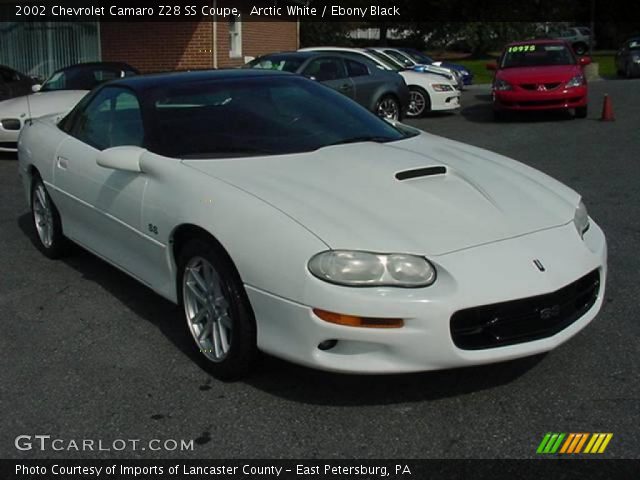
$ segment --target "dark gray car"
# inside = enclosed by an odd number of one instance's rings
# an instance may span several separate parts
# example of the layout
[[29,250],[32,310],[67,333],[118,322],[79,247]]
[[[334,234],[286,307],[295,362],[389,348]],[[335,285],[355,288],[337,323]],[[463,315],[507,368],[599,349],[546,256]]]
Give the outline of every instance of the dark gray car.
[[618,75],[623,75],[628,78],[632,78],[636,76],[640,76],[640,35],[626,40],[615,56],[616,68]]
[[33,79],[7,66],[0,65],[0,101],[20,96],[26,95],[32,92],[32,86],[35,82]]
[[345,54],[310,52],[285,52],[265,55],[257,58],[246,64],[243,68],[273,69],[296,73],[317,81],[349,97],[379,116],[396,120],[402,119],[409,104],[409,91],[403,78],[395,72],[381,70],[372,62],[367,61]]

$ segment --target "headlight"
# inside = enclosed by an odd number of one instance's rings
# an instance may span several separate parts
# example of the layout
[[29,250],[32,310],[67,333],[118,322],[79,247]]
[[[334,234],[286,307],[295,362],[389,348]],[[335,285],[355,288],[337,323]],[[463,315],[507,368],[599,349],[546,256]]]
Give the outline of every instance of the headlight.
[[409,287],[423,287],[431,285],[436,280],[436,270],[425,258],[419,256],[406,254],[384,254],[360,251],[332,250],[319,253],[310,259],[308,265],[309,271],[319,279],[332,283],[348,286],[386,286]]
[[588,213],[586,207],[581,200],[576,210],[574,216],[574,224],[581,238],[589,228],[589,218]]
[[565,88],[570,88],[577,87],[581,86],[585,84],[585,80],[583,75],[578,75],[574,77],[565,85]]
[[445,84],[432,84],[433,89],[438,92],[440,92],[453,91],[454,89],[451,85]]
[[496,79],[494,83],[494,89],[497,90],[501,91],[512,90],[512,86],[507,82],[503,80],[499,79]]

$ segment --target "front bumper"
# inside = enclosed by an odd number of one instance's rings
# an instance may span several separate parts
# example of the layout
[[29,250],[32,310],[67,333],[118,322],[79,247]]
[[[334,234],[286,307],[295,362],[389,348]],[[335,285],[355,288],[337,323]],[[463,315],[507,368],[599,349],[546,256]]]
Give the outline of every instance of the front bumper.
[[588,97],[588,90],[586,86],[582,86],[568,89],[562,88],[542,92],[536,91],[525,90],[518,87],[514,90],[502,91],[493,90],[493,105],[495,110],[544,110],[565,109],[583,107],[587,105]]
[[431,101],[431,111],[447,111],[459,109],[461,105],[460,101],[461,97],[461,93],[460,90],[456,90],[441,92],[436,91],[430,88],[428,93]]
[[[256,316],[259,348],[276,356],[318,369],[348,373],[398,373],[452,368],[505,361],[548,351],[562,344],[581,330],[596,316],[602,305],[607,271],[607,253],[605,235],[593,221],[583,241],[578,235],[572,222],[563,226],[431,258],[438,271],[438,280],[430,287],[421,289],[377,288],[348,288],[327,284],[308,275],[305,298],[300,302],[281,298],[251,286],[246,287]],[[580,318],[553,335],[544,338],[506,346],[472,350],[458,348],[452,339],[451,318],[455,312],[468,308],[535,296],[556,291],[595,270],[599,271],[600,283],[594,303]],[[366,317],[404,318],[404,328],[382,329],[340,326],[323,321],[312,312],[313,308]],[[338,340],[336,346],[328,350],[318,349],[319,344],[327,340]],[[538,259],[546,266],[543,273],[534,266],[533,259]]]

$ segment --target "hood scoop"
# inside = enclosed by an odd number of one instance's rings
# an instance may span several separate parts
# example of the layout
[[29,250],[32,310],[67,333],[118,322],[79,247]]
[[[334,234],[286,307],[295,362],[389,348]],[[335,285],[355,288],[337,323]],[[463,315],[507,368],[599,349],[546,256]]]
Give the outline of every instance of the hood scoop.
[[431,166],[429,167],[423,167],[407,170],[402,171],[395,174],[395,178],[400,181],[423,177],[433,176],[438,175],[444,175],[448,172],[445,166]]

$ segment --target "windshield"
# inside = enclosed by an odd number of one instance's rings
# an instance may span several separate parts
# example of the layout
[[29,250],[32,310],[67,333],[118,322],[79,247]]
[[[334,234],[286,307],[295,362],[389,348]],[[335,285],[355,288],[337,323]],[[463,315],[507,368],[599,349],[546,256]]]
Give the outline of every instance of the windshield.
[[295,73],[302,64],[304,60],[300,58],[284,57],[272,56],[274,57],[261,57],[253,60],[246,64],[243,68],[265,69],[283,71]]
[[542,66],[555,65],[574,65],[577,63],[573,54],[566,45],[562,43],[556,44],[537,44],[508,46],[504,54],[501,63],[501,68]]
[[406,53],[414,60],[419,63],[424,64],[431,64],[433,63],[433,59],[426,55],[416,50],[411,49],[413,50],[406,50],[405,53]]
[[384,53],[388,55],[394,59],[395,61],[400,62],[403,66],[408,67],[413,67],[415,64],[415,62],[411,60],[401,53],[393,50],[385,50]]
[[143,102],[148,123],[147,148],[161,155],[178,158],[225,158],[296,153],[311,151],[332,145],[362,141],[386,142],[399,140],[416,134],[393,126],[339,93],[317,83],[297,76],[285,76],[269,77],[261,76],[254,78],[216,80],[186,84],[178,84],[153,90],[145,94]]
[[377,51],[368,49],[367,48],[366,52],[376,58],[382,64],[389,69],[397,72],[405,70],[405,68],[387,56]]
[[137,74],[133,70],[123,69],[112,67],[98,66],[88,67],[77,67],[65,69],[56,72],[48,79],[44,83],[40,91],[75,90],[90,90],[101,83],[118,78],[131,76]]

